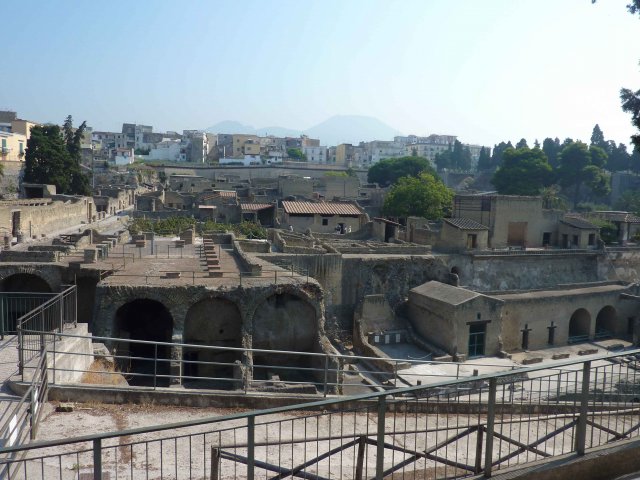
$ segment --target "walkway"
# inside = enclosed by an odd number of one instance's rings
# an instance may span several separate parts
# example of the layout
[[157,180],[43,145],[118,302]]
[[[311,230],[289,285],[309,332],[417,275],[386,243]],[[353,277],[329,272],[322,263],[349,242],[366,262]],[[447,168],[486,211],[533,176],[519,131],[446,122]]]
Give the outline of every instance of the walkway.
[[7,335],[4,340],[0,340],[0,425],[4,424],[4,415],[11,411],[11,404],[18,401],[20,399],[10,391],[7,384],[8,379],[17,372],[18,357],[17,342],[17,337],[14,335]]

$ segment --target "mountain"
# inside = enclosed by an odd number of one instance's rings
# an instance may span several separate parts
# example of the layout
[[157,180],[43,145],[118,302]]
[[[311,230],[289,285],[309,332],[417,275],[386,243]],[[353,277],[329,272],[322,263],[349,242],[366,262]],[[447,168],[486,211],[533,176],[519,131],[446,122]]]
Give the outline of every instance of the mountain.
[[319,138],[322,145],[336,145],[342,143],[351,143],[357,145],[360,141],[387,140],[392,140],[394,136],[402,133],[374,117],[354,115],[336,115],[305,131],[305,134],[312,138]]
[[392,140],[394,136],[402,133],[374,117],[354,115],[336,115],[304,131],[275,126],[271,127],[258,128],[235,121],[226,121],[220,122],[206,129],[207,132],[215,133],[242,134],[251,134],[263,136],[267,135],[296,137],[304,133],[312,138],[319,138],[321,145],[330,146],[345,143],[357,144],[361,141],[384,140]]
[[240,134],[254,134],[255,130],[253,126],[243,124],[239,122],[235,121],[223,121],[216,124],[205,129],[206,132],[215,133]]

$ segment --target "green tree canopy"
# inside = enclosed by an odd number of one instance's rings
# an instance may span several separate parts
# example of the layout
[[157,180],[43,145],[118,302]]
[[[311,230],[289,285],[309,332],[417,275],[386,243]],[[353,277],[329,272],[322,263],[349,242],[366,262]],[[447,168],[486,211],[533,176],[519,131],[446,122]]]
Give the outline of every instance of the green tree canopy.
[[430,173],[423,172],[417,177],[402,177],[390,190],[385,198],[383,212],[387,215],[398,217],[418,216],[430,219],[440,219],[451,210],[454,194],[437,177]]
[[523,195],[538,195],[544,187],[551,185],[553,181],[553,171],[543,151],[537,148],[531,149],[525,147],[517,149],[509,148],[503,152],[503,162],[492,178],[492,182],[500,194]]
[[510,141],[506,143],[505,142],[501,142],[497,145],[494,146],[491,161],[492,168],[498,168],[502,163],[502,158],[504,151],[508,148],[514,148]]
[[604,170],[607,158],[606,152],[599,147],[595,146],[589,147],[581,141],[566,143],[559,155],[559,165],[557,169],[558,180],[561,185],[566,188],[573,188],[573,209],[577,207],[580,197],[581,186],[586,185],[597,195],[602,196],[607,194],[609,190],[609,179]]
[[515,148],[516,150],[524,148],[529,148],[527,142],[525,138],[523,138],[516,144]]
[[306,157],[303,153],[301,149],[297,148],[288,148],[287,151],[287,155],[291,158],[301,161],[306,161]]
[[91,191],[87,177],[82,173],[80,165],[80,147],[82,135],[86,126],[84,122],[79,129],[73,130],[71,116],[66,119],[62,132],[59,126],[55,125],[34,126],[31,130],[31,134],[27,144],[27,149],[25,155],[25,172],[23,177],[25,182],[56,185],[57,193],[75,195],[90,195]]
[[437,177],[436,173],[430,162],[426,158],[412,156],[381,160],[368,169],[368,183],[377,183],[383,187],[389,186],[397,182],[398,179],[406,176],[417,177],[420,173],[425,172],[432,174]]
[[556,168],[558,164],[558,155],[561,149],[561,145],[558,137],[554,138],[556,139],[546,138],[543,140],[542,149],[546,156],[550,165],[554,168]]
[[477,166],[478,170],[489,170],[491,167],[491,158],[488,151],[489,150],[484,147],[482,147],[480,151],[478,160],[478,164]]

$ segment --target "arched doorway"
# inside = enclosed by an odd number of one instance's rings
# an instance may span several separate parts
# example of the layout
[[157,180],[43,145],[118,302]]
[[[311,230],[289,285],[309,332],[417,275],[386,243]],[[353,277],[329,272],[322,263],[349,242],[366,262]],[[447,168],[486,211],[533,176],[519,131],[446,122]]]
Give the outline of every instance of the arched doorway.
[[0,289],[0,291],[7,292],[28,292],[49,293],[53,292],[50,286],[44,279],[37,275],[29,273],[16,273],[5,278],[2,282]]
[[617,330],[617,313],[614,307],[610,306],[604,306],[599,312],[596,318],[596,327],[595,338],[598,339],[610,338],[616,334]]
[[[264,300],[258,307],[254,316],[253,329],[253,349],[283,350],[293,352],[313,352],[319,334],[315,309],[306,301],[294,295],[285,293],[271,296]],[[289,381],[306,381],[311,380],[311,375],[300,368],[309,368],[312,364],[309,356],[290,354],[276,354],[254,353],[253,357],[254,373],[254,379],[268,379],[276,375],[282,380]]]
[[[200,345],[238,348],[242,347],[242,319],[239,309],[233,302],[222,299],[207,299],[194,304],[187,313],[185,321],[184,336],[184,343]],[[206,377],[205,379],[189,378],[184,378],[184,384],[192,387],[235,388],[233,363],[237,360],[241,360],[242,356],[240,351],[224,351],[212,349],[185,348],[183,352],[184,368],[184,377]]]
[[15,333],[18,319],[48,300],[51,296],[52,291],[50,286],[44,279],[37,275],[28,273],[16,273],[5,278],[0,284],[0,332]]
[[568,343],[576,343],[588,340],[590,333],[590,324],[591,318],[589,313],[585,308],[580,308],[572,314],[569,325],[569,336]]
[[[163,342],[170,343],[172,339],[173,319],[167,308],[160,302],[148,299],[136,299],[122,306],[117,310],[115,320],[117,336],[133,340],[141,340],[151,342]],[[132,373],[129,379],[130,385],[149,385],[169,386],[170,360],[170,346],[147,343],[122,342],[117,345],[117,354],[130,358],[119,359],[119,363],[122,371]]]

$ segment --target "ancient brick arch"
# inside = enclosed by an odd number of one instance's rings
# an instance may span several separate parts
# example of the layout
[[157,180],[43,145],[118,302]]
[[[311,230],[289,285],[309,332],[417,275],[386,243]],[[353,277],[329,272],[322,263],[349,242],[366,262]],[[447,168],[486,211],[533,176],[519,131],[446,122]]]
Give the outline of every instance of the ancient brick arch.
[[[187,312],[184,324],[183,342],[187,344],[238,348],[242,347],[243,339],[243,322],[240,310],[236,303],[226,298],[220,297],[208,297],[198,301],[192,305]],[[233,388],[233,367],[229,365],[243,358],[240,351],[222,351],[213,349],[185,347],[183,351],[184,368],[183,375],[185,385],[202,386],[215,386],[221,388]],[[206,363],[189,363],[191,362],[208,362]]]
[[60,286],[60,280],[50,273],[27,265],[25,266],[16,266],[8,268],[3,268],[0,272],[0,291],[31,292],[50,292],[57,291]]
[[167,345],[158,345],[148,344],[142,342],[156,342],[171,343],[173,331],[173,318],[169,310],[164,304],[157,300],[145,298],[137,298],[123,304],[116,311],[114,320],[115,336],[119,338],[132,340],[129,342],[120,342],[116,345],[117,351],[125,357],[132,357],[122,359],[120,367],[124,371],[128,371],[138,375],[131,376],[130,385],[154,385],[153,375],[157,373],[160,377],[155,380],[155,385],[162,386],[169,386],[171,347]]

